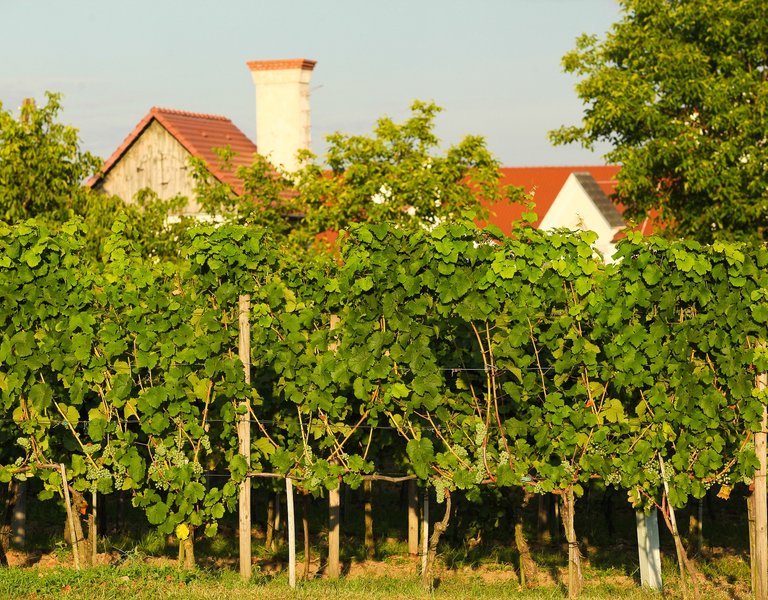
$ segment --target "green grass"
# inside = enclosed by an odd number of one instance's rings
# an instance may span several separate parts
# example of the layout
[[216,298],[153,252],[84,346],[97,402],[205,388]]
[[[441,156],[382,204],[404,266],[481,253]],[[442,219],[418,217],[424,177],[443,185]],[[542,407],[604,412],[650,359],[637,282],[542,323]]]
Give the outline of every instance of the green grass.
[[[114,565],[85,569],[79,572],[70,567],[58,566],[1,569],[0,574],[0,599],[146,600],[158,598],[165,600],[209,600],[301,598],[358,598],[389,600],[402,598],[455,600],[467,598],[474,600],[496,600],[500,598],[559,599],[568,596],[563,581],[565,558],[553,552],[535,554],[540,576],[534,588],[522,589],[509,562],[508,548],[489,549],[477,552],[478,560],[472,557],[472,551],[455,554],[443,553],[436,571],[436,589],[431,593],[425,591],[416,573],[415,560],[398,556],[380,562],[357,565],[352,574],[335,581],[320,579],[299,582],[295,591],[289,588],[285,571],[270,575],[262,572],[256,564],[251,582],[242,582],[236,572],[229,568],[182,570],[171,564],[148,563],[148,557],[139,550],[128,552]],[[681,597],[674,558],[665,554],[663,564],[665,595],[651,593],[638,587],[634,579],[615,567],[597,567],[589,562],[584,565],[585,587],[581,598],[607,600]],[[699,565],[707,578],[702,597],[717,599],[748,598],[749,567],[739,555],[723,554],[700,560]]]
[[[292,598],[365,598],[375,599],[420,598],[471,599],[526,598],[563,598],[563,590],[558,587],[523,590],[513,581],[494,582],[475,576],[453,576],[441,578],[435,591],[431,594],[423,590],[418,577],[389,577],[343,578],[337,581],[318,580],[299,583],[296,590],[289,589],[285,575],[267,579],[256,574],[252,582],[244,583],[232,572],[181,571],[170,567],[149,567],[145,565],[130,565],[121,567],[102,567],[77,572],[68,568],[38,569],[10,569],[0,573],[0,599],[33,599],[61,598],[89,600],[130,598],[136,600],[161,598],[171,600],[253,598],[265,599]],[[587,586],[584,598],[649,598],[648,592],[638,589],[601,584]]]

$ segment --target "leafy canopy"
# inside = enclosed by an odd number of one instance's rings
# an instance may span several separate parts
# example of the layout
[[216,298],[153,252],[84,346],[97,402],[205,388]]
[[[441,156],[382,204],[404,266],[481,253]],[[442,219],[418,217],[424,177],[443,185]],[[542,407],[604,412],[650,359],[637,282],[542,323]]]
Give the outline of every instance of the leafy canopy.
[[605,155],[608,161],[622,164],[616,198],[627,207],[627,215],[641,220],[653,210],[660,214],[669,235],[691,237],[707,243],[715,239],[765,240],[768,215],[768,26],[765,0],[622,0],[623,18],[613,26],[604,41],[590,35],[579,38],[575,49],[563,58],[564,69],[581,78],[576,90],[586,107],[581,125],[564,127],[550,134],[555,144],[578,142],[589,148],[597,142],[607,142],[614,148]]
[[[443,152],[434,130],[435,118],[441,109],[433,103],[417,101],[412,104],[410,117],[400,124],[385,116],[378,120],[372,135],[350,135],[335,133],[328,137],[329,148],[321,160],[307,152],[303,152],[304,167],[293,173],[278,173],[263,158],[257,157],[251,166],[238,168],[237,174],[245,186],[241,194],[211,177],[201,162],[194,163],[198,200],[208,212],[225,215],[236,222],[266,226],[276,235],[305,249],[319,233],[343,230],[353,223],[433,224],[466,213],[483,214],[480,198],[492,201],[499,197],[498,163],[487,149],[482,138],[471,135]],[[220,154],[225,169],[232,154],[224,150]]]
[[55,121],[61,109],[59,94],[46,93],[46,105],[38,108],[33,103],[25,102],[21,109],[18,121],[0,105],[0,219],[11,223],[38,216],[48,220],[58,220],[66,218],[71,210],[80,202],[85,193],[82,187],[82,181],[94,173],[101,162],[97,157],[81,149],[77,130]]

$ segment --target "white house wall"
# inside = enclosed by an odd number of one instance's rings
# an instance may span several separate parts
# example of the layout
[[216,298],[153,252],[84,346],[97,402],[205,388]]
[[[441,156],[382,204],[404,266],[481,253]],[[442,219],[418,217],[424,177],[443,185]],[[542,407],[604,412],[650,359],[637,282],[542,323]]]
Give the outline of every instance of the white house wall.
[[594,245],[597,251],[601,253],[606,260],[610,259],[615,250],[615,246],[612,242],[619,228],[613,228],[608,222],[579,182],[572,172],[568,177],[553,203],[539,225],[540,229],[551,230],[561,228],[573,230],[594,231],[599,236]]

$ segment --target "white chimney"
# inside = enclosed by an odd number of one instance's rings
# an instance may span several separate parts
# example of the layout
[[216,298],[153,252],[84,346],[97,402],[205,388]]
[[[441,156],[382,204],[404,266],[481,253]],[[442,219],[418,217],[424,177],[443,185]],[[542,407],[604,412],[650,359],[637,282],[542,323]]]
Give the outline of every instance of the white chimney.
[[310,119],[309,84],[316,61],[304,59],[283,60],[255,61],[246,62],[252,74],[256,90],[256,144],[259,153],[267,158],[277,167],[286,172],[297,170],[300,166],[296,158],[297,150],[310,148]]

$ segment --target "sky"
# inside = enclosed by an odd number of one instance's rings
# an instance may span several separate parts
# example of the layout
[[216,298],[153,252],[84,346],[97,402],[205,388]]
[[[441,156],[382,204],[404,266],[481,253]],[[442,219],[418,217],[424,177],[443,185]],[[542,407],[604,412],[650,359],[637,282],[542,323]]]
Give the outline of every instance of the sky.
[[322,155],[325,136],[332,133],[370,134],[377,118],[387,115],[399,122],[407,117],[413,100],[432,100],[444,109],[437,120],[436,131],[445,149],[468,135],[483,135],[491,152],[506,166],[584,165],[601,164],[605,146],[592,153],[576,145],[553,147],[547,139],[547,131],[579,122],[584,109],[574,90],[577,79],[563,72],[560,62],[582,32],[602,37],[621,16],[617,0],[323,0],[129,0],[0,0],[0,103],[16,115],[25,96],[43,103],[45,90],[64,94],[60,120],[79,129],[84,148],[106,159],[153,106],[222,115],[231,119],[246,135],[255,141],[255,93],[246,61],[305,57],[317,61],[311,83],[312,150]]

